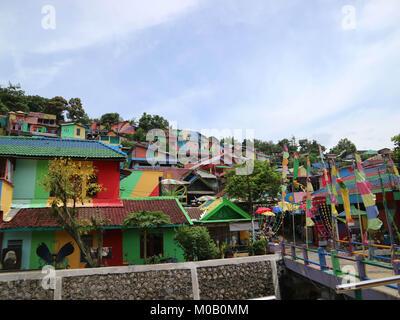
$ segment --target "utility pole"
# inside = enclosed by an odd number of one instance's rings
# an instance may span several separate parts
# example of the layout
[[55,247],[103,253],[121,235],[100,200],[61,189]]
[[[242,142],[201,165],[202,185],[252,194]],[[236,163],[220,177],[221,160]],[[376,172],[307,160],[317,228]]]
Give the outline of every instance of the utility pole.
[[247,176],[248,193],[248,197],[249,203],[251,216],[252,230],[252,237],[253,241],[255,241],[255,237],[254,220],[253,203],[251,190],[249,178],[248,167],[246,164]]

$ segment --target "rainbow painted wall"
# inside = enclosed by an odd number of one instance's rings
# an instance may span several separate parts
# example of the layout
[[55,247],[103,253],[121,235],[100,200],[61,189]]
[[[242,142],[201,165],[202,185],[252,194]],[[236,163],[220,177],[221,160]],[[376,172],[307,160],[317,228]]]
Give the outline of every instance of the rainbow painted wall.
[[121,199],[129,199],[137,197],[142,197],[159,196],[159,178],[163,176],[163,172],[155,171],[141,171],[137,170],[139,171],[134,171],[128,176],[121,181],[120,186],[120,193],[119,195]]
[[[19,208],[30,208],[49,207],[52,201],[49,192],[45,191],[40,184],[41,178],[47,174],[48,166],[48,160],[17,159],[15,167],[14,184],[12,207]],[[122,206],[119,196],[119,162],[115,161],[86,161],[90,164],[97,168],[97,183],[101,184],[104,189],[97,196],[81,206],[92,206],[94,207],[115,205]]]

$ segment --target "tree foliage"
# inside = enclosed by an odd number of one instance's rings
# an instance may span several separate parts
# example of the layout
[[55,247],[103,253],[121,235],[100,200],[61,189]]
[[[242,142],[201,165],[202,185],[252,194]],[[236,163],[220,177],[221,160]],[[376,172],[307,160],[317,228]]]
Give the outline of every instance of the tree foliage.
[[143,129],[143,131],[147,133],[148,131],[152,129],[156,129],[167,130],[169,127],[169,122],[165,119],[162,117],[158,115],[151,115],[144,112],[140,119],[139,118],[138,127],[142,129]]
[[64,113],[68,108],[68,104],[67,100],[60,96],[56,96],[48,100],[46,105],[43,111],[44,113],[56,115],[58,121],[65,121],[64,114]]
[[350,154],[354,154],[357,150],[355,144],[346,138],[344,138],[339,141],[337,145],[333,147],[330,151],[330,153],[339,155],[340,153],[344,151],[344,152],[341,157],[344,157]]
[[208,231],[206,227],[197,226],[195,227],[184,226],[180,226],[176,231],[174,239],[178,246],[182,248],[184,255],[185,259],[188,260],[191,258],[198,260],[205,260],[214,259],[219,256],[219,251],[214,242],[211,238]]
[[271,166],[268,161],[261,162],[263,161],[254,160],[254,171],[249,175],[248,180],[246,175],[237,175],[235,168],[244,167],[244,164],[235,166],[233,170],[229,171],[226,175],[227,180],[227,184],[224,191],[232,197],[239,197],[247,199],[249,197],[248,182],[250,186],[250,190],[253,200],[258,200],[263,198],[266,193],[275,198],[279,191],[280,181],[280,174],[274,171],[276,168]]
[[[70,159],[60,158],[49,161],[48,172],[39,183],[46,191],[51,192],[54,197],[49,212],[51,216],[55,218],[61,227],[69,233],[71,237],[75,240],[89,267],[100,267],[102,258],[101,255],[103,242],[104,226],[106,220],[92,216],[88,219],[80,219],[77,215],[76,204],[85,202],[92,196],[103,189],[101,185],[93,182],[96,176],[95,168],[90,163],[83,161],[73,161]],[[97,234],[98,244],[97,258],[92,257],[90,250],[82,240],[82,235],[86,234],[92,230]]]
[[143,231],[144,237],[144,263],[147,264],[147,234],[150,229],[159,227],[163,225],[167,225],[171,224],[169,216],[165,214],[161,211],[157,211],[151,212],[144,210],[142,210],[136,213],[130,213],[124,220],[122,227],[125,229],[129,227],[137,227]]
[[396,163],[400,163],[400,134],[397,135],[391,138],[391,141],[394,143],[395,147],[393,151],[392,158]]
[[105,126],[108,131],[110,129],[112,124],[115,124],[121,121],[122,119],[119,114],[120,113],[105,113],[107,114],[103,114],[100,119],[100,124]]
[[80,98],[71,98],[68,103],[68,105],[66,109],[67,113],[67,115],[66,113],[68,119],[74,122],[77,122],[85,124],[89,124],[90,120],[83,107]]

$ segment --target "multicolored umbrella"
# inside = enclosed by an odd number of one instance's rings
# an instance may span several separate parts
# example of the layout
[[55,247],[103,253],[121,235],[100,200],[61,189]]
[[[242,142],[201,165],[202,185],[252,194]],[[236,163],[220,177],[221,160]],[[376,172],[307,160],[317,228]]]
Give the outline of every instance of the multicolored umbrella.
[[188,184],[188,182],[184,181],[180,181],[173,179],[163,179],[161,182],[161,184],[166,185],[181,185]]
[[200,202],[206,201],[215,200],[216,198],[212,196],[202,196],[198,198],[197,197],[197,201],[202,201]]
[[256,214],[260,214],[272,211],[272,209],[263,207],[259,207],[255,212]]

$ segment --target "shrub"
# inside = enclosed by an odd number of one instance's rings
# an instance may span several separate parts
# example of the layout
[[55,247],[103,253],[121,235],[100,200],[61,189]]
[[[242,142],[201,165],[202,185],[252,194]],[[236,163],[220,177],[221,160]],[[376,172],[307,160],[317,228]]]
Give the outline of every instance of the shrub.
[[248,247],[249,256],[256,255],[262,255],[266,254],[266,247],[267,243],[266,240],[257,240],[253,241],[250,241]]
[[187,261],[191,258],[199,260],[203,260],[214,259],[219,256],[219,251],[215,244],[211,238],[206,227],[196,227],[180,226],[176,231],[174,239],[178,246],[182,248],[184,252],[184,256]]

